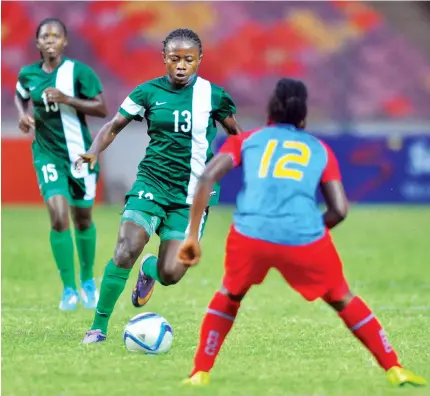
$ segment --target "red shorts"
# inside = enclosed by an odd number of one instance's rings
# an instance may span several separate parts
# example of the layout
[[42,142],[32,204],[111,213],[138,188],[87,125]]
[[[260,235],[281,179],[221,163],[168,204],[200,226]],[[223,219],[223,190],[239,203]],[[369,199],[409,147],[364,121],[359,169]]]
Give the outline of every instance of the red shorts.
[[233,225],[230,230],[226,245],[225,274],[223,280],[223,285],[232,295],[244,295],[251,286],[262,283],[270,268],[276,268],[288,283],[307,300],[311,301],[319,298],[323,298],[328,301],[338,301],[348,292],[349,288],[343,274],[342,263],[328,232],[320,239],[308,245],[296,246],[285,246],[247,237],[237,232]]

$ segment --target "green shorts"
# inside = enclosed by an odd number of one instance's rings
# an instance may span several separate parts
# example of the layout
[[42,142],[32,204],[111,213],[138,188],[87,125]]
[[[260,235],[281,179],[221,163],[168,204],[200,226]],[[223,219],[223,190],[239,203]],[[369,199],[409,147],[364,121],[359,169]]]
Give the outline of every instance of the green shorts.
[[[159,204],[153,200],[153,196],[136,187],[144,186],[143,182],[139,181],[134,184],[132,189],[126,194],[126,201],[123,212],[121,222],[126,221],[131,221],[144,228],[150,237],[156,232],[159,236],[161,241],[174,240],[184,240],[188,234],[190,205],[176,205],[168,206]],[[199,239],[202,237],[208,216],[208,208],[204,213],[200,224],[199,235]]]
[[52,196],[60,195],[65,196],[70,205],[83,208],[92,206],[96,195],[96,186],[98,178],[98,171],[87,173],[87,175],[82,177],[76,171],[72,170],[73,164],[67,161],[61,160],[38,149],[33,149],[33,163],[37,176],[39,188],[46,203]]

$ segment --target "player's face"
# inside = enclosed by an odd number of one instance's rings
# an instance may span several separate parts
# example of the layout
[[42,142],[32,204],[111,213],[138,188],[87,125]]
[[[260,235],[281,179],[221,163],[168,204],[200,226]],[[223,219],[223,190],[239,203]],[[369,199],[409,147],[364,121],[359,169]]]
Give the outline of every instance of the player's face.
[[168,42],[163,55],[166,66],[167,72],[172,82],[178,85],[186,85],[197,72],[202,56],[199,52],[199,48],[192,41],[182,40],[173,40]]
[[61,55],[64,48],[67,44],[67,40],[65,36],[64,32],[61,26],[57,23],[53,22],[54,23],[48,23],[42,26],[40,30],[39,35],[36,41],[36,47],[40,50],[42,54],[44,59],[54,59]]

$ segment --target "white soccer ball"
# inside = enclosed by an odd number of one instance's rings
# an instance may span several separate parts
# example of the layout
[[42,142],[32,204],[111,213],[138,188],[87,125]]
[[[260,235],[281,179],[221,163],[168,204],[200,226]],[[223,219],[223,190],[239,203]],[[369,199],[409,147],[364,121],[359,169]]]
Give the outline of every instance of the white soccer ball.
[[130,320],[125,328],[123,337],[126,349],[131,352],[138,352],[146,354],[160,354],[168,352],[172,346],[173,338],[173,333],[172,328],[165,318],[155,313],[150,313],[142,313],[137,315]]

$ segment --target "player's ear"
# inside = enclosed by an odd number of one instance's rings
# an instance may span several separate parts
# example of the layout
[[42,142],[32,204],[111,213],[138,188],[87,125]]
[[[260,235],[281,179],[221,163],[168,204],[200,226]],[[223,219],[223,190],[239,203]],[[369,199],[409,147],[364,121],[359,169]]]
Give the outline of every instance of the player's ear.
[[163,51],[162,50],[162,55],[164,64],[168,63],[166,61],[166,59],[165,52]]
[[203,57],[203,54],[200,54],[198,61],[199,66],[201,62]]
[[65,38],[63,44],[63,48],[64,48],[68,45],[68,41],[67,38]]
[[299,124],[299,129],[305,129],[306,125],[306,120],[302,120]]

